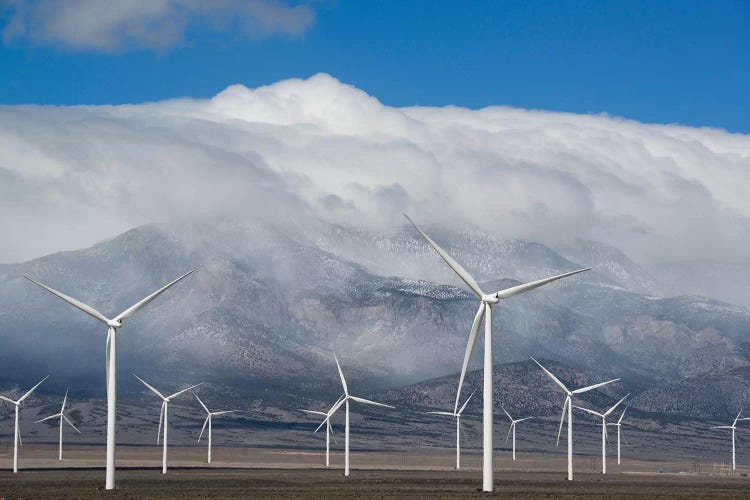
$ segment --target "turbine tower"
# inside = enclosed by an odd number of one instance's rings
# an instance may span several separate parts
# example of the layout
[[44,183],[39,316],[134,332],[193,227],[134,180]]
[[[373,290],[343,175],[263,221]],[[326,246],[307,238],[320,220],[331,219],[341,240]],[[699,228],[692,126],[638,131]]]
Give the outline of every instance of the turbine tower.
[[59,451],[58,460],[62,462],[63,438],[63,421],[67,422],[74,430],[80,434],[80,431],[64,413],[67,400],[68,391],[67,388],[60,412],[37,421],[34,423],[39,423],[55,418],[59,418]]
[[13,461],[13,474],[18,473],[18,449],[19,443],[22,445],[20,434],[19,419],[19,411],[21,403],[29,397],[49,376],[47,376],[43,379],[16,401],[4,396],[0,395],[0,399],[12,404],[15,406],[14,442]]
[[[615,426],[617,429],[617,462],[619,466],[621,463],[620,453],[621,447],[620,440],[621,442],[621,431],[622,421],[627,410],[629,406],[626,406],[616,423],[609,423],[606,425]],[[626,443],[627,445],[627,440]]]
[[[605,412],[601,413],[579,406],[574,407],[578,409],[589,413],[602,419],[602,474],[606,474],[606,452],[607,430],[607,425],[606,418],[630,395],[628,394]],[[619,455],[619,436],[618,438],[618,457]]]
[[485,294],[471,275],[457,262],[440,247],[410,219],[405,213],[406,218],[432,247],[446,263],[473,292],[480,301],[479,307],[475,316],[468,340],[462,367],[454,410],[457,411],[461,393],[462,386],[481,322],[484,316],[484,374],[483,397],[483,491],[490,493],[493,489],[493,427],[492,348],[492,332],[491,307],[500,301],[534,289],[560,279],[586,271],[591,268],[582,269],[512,287],[490,294]]
[[531,358],[536,364],[540,366],[545,373],[562,388],[566,395],[565,401],[563,406],[560,424],[558,432],[557,443],[558,447],[562,428],[566,415],[566,408],[567,410],[568,427],[567,429],[568,445],[567,449],[568,461],[568,474],[567,479],[572,482],[573,478],[573,435],[572,412],[572,400],[573,396],[587,392],[619,380],[619,378],[614,379],[604,382],[581,388],[571,391],[554,375],[543,366],[535,359]]
[[[330,418],[333,414],[335,410],[334,409],[339,402],[346,395],[344,394],[337,400],[328,412],[324,412],[312,410],[302,409],[303,412],[325,417],[323,423],[326,423],[326,445],[325,466],[330,467],[330,439],[333,438],[335,443],[335,438],[330,420]],[[319,428],[314,431],[315,434]]]
[[325,419],[318,427],[315,432],[325,425],[329,423],[330,419],[341,406],[345,404],[345,477],[350,475],[349,439],[350,435],[350,422],[349,411],[350,401],[389,408],[393,409],[393,406],[377,402],[354,396],[349,394],[346,381],[335,353],[334,356],[342,384],[344,391],[344,395],[329,411]]
[[[194,392],[194,396],[206,412],[207,416],[205,420],[200,434],[198,440],[199,443],[208,424],[208,453],[207,462],[209,465],[212,461],[212,417],[238,412],[240,410],[217,411],[211,412],[198,396]],[[166,430],[165,432],[165,444],[166,442]]]
[[162,399],[162,403],[159,420],[159,428],[157,434],[157,446],[159,443],[159,439],[163,429],[163,460],[162,473],[167,474],[168,428],[168,405],[170,400],[190,390],[203,384],[201,383],[188,387],[168,396],[165,396],[152,386],[136,375],[132,374],[156,395]]
[[115,432],[116,420],[116,338],[117,330],[123,326],[123,321],[137,312],[169,288],[193,272],[191,270],[130,307],[112,319],[105,317],[102,313],[90,306],[30,278],[25,276],[30,281],[62,299],[66,302],[107,325],[105,369],[107,404],[107,434],[106,457],[106,470],[105,489],[110,490],[115,488],[116,448]]
[[433,414],[437,415],[450,416],[456,418],[456,470],[460,469],[460,436],[461,426],[460,422],[461,416],[469,401],[472,397],[476,391],[474,391],[466,400],[462,406],[458,411],[451,412],[439,411],[435,411],[425,412],[428,414]]
[[737,416],[734,420],[731,426],[714,426],[710,428],[715,429],[731,429],[732,443],[732,471],[736,470],[735,445],[735,437],[736,425],[738,421],[750,420],[750,418],[739,418],[743,410],[740,410]]
[[512,460],[515,461],[516,459],[516,424],[520,423],[520,422],[534,418],[535,417],[528,417],[517,419],[513,419],[509,413],[505,409],[501,404],[502,411],[507,415],[511,422],[511,424],[507,435],[506,436],[506,443],[511,435],[512,433]]

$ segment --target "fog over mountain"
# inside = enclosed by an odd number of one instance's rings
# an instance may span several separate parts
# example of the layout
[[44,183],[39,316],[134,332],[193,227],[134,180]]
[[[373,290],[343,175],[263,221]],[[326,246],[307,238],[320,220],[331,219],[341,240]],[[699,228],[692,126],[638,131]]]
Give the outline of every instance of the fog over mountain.
[[53,373],[44,390],[51,394],[73,386],[78,397],[103,397],[104,327],[22,278],[25,273],[113,315],[193,266],[197,271],[128,321],[117,338],[121,392],[126,399],[141,391],[130,370],[172,386],[206,380],[211,390],[287,407],[300,397],[320,402],[338,394],[330,351],[337,351],[351,380],[365,392],[392,390],[437,377],[453,376],[459,370],[476,300],[403,219],[406,210],[490,291],[586,266],[594,270],[504,302],[495,308],[495,363],[524,362],[531,355],[552,359],[581,372],[622,377],[645,411],[722,417],[703,400],[714,395],[707,390],[689,405],[674,403],[675,391],[686,394],[707,379],[740,386],[719,392],[726,413],[746,399],[750,322],[750,261],[745,250],[750,233],[750,200],[745,194],[750,166],[750,137],[718,130],[644,124],[615,118],[491,107],[476,111],[458,108],[393,108],[323,73],[307,80],[290,80],[254,90],[234,85],[210,100],[187,99],[127,106],[0,106],[0,229],[4,236],[0,268],[0,387],[13,388]]

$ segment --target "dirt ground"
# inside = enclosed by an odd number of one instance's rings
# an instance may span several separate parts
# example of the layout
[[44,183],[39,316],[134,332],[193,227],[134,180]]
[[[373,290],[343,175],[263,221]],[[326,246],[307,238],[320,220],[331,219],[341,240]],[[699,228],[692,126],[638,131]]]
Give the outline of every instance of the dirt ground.
[[[115,498],[128,499],[207,498],[220,499],[243,498],[372,498],[376,499],[417,498],[476,498],[488,496],[479,491],[482,475],[477,471],[460,472],[410,471],[352,471],[350,478],[344,478],[340,470],[243,470],[209,469],[187,470],[173,470],[165,476],[155,470],[119,470],[116,492],[102,491],[103,471],[78,470],[74,471],[27,471],[15,477],[6,471],[0,472],[0,496],[7,499],[26,498],[81,499]],[[747,478],[727,478],[699,476],[613,474],[605,476],[588,473],[578,475],[573,483],[567,483],[562,473],[501,472],[496,475],[494,496],[516,499],[561,498],[577,499],[670,498],[749,498],[750,482]]]

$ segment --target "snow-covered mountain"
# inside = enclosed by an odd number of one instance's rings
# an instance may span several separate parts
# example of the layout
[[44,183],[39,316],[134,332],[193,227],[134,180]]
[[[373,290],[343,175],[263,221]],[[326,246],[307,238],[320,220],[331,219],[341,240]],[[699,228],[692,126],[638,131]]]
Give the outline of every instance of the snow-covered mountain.
[[[29,383],[47,373],[53,374],[44,391],[61,391],[68,385],[81,395],[103,395],[104,327],[23,278],[24,273],[113,315],[193,266],[198,270],[128,321],[118,336],[118,366],[123,376],[132,370],[171,385],[206,380],[223,393],[249,396],[280,404],[302,396],[312,400],[335,394],[339,387],[330,351],[337,352],[350,379],[364,392],[398,387],[458,371],[477,301],[415,232],[405,224],[385,233],[303,219],[240,220],[220,218],[142,226],[84,250],[54,254],[24,263],[0,266],[0,386]],[[595,270],[501,303],[493,316],[496,339],[494,354],[496,363],[525,361],[531,354],[606,376],[622,376],[629,386],[646,389],[684,378],[715,375],[750,366],[747,339],[750,328],[750,312],[744,308],[699,297],[656,298],[660,285],[621,252],[600,244],[582,242],[559,253],[543,244],[516,240],[500,241],[474,233],[428,228],[434,238],[468,268],[488,291],[592,264]],[[133,380],[121,376],[123,396],[141,390]],[[478,355],[471,367],[479,367]]]

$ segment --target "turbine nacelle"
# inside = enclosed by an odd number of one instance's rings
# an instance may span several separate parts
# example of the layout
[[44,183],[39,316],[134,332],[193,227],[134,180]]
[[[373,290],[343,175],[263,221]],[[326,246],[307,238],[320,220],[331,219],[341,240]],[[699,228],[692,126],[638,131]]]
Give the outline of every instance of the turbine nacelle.
[[123,324],[122,320],[107,320],[106,324],[110,327],[117,329],[118,328],[122,328]]

